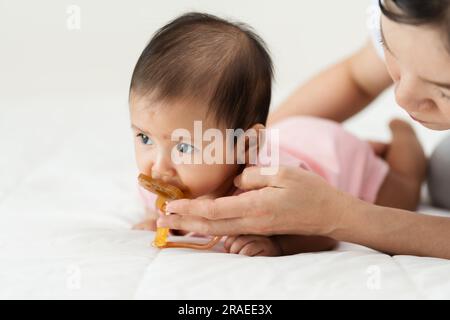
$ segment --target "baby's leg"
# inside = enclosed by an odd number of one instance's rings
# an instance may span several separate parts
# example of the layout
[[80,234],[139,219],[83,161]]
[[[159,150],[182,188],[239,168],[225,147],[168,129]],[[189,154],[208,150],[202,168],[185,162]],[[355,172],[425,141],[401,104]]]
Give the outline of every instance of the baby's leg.
[[428,178],[428,187],[433,205],[444,208],[450,209],[450,199],[449,195],[450,185],[450,134],[438,146],[433,153],[430,160],[430,168]]
[[378,194],[376,204],[383,206],[398,208],[409,210],[416,210],[420,201],[421,191],[421,186],[425,179],[427,168],[427,160],[420,143],[412,127],[406,122],[399,120],[395,120],[390,123],[390,127],[392,132],[392,142],[386,155],[386,160],[390,167],[390,171],[385,180]]

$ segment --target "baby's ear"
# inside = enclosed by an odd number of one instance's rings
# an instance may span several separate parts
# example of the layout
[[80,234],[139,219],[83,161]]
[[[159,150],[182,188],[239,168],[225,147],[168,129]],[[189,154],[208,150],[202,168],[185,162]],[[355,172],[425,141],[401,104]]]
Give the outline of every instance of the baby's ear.
[[265,131],[266,127],[262,124],[258,123],[250,128],[256,131],[258,138],[258,149],[262,147],[264,145],[265,141]]
[[263,124],[257,123],[247,130],[244,135],[245,139],[245,159],[246,164],[251,164],[256,165],[257,157],[261,148],[262,148],[265,142],[265,127]]

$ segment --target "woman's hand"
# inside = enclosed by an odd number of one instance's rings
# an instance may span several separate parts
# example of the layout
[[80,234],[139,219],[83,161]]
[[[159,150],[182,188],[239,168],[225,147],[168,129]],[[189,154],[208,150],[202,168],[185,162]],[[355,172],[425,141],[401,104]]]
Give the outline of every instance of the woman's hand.
[[269,235],[280,234],[329,235],[339,227],[339,223],[348,208],[352,204],[353,198],[337,190],[325,182],[321,177],[300,168],[294,168],[280,167],[276,175],[262,175],[259,167],[249,167],[244,170],[242,174],[235,179],[234,183],[238,188],[248,192],[235,196],[225,197],[212,200],[177,200],[168,204],[167,210],[173,214],[158,218],[158,226],[185,230],[212,235],[229,235],[252,234]]

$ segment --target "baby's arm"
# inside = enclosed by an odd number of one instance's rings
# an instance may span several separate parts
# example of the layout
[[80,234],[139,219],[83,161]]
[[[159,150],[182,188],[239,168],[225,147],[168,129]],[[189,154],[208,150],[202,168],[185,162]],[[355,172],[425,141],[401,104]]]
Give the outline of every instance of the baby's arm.
[[270,237],[253,235],[242,235],[235,237],[228,237],[224,244],[225,250],[230,253],[252,256],[274,256],[291,255],[300,253],[332,250],[336,246],[337,242],[330,238],[315,236],[308,236],[286,235],[274,236]]

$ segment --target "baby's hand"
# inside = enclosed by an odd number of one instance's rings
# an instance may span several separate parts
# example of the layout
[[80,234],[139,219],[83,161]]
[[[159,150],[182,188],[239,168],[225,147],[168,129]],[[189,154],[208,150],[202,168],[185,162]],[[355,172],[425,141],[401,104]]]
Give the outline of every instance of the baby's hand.
[[132,230],[137,230],[156,231],[157,226],[156,222],[158,218],[158,213],[153,209],[146,207],[146,212],[145,217],[143,221],[133,226]]
[[229,253],[239,254],[243,255],[252,256],[278,256],[282,255],[282,251],[280,247],[277,242],[273,239],[269,237],[264,236],[244,235],[239,236],[235,236],[227,238],[224,244],[225,250]]
[[[135,230],[156,231],[157,229],[157,220],[159,216],[156,210],[146,207],[146,212],[145,217],[143,221],[133,226],[132,229]],[[189,233],[190,232],[178,230],[171,230],[171,234],[176,235],[185,235]]]

